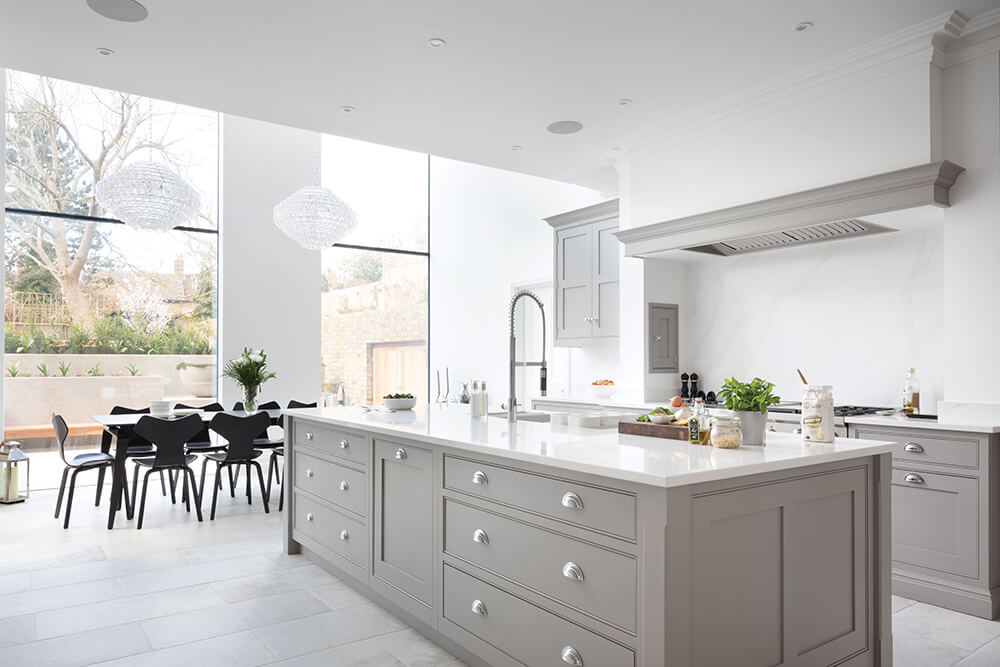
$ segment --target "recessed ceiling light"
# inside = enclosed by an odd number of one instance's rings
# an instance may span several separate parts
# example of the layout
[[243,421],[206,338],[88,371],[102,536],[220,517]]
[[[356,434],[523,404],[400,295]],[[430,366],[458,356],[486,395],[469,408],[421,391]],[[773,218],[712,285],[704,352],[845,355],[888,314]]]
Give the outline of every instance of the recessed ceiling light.
[[513,145],[510,147],[512,151],[518,151],[522,150],[522,146],[518,145]]
[[803,32],[813,27],[815,25],[809,21],[804,21],[799,23],[794,26],[794,30],[797,32]]
[[346,113],[351,113],[355,111],[356,111],[356,107],[347,105],[346,105],[342,107],[342,111]]
[[430,47],[434,48],[438,48],[443,47],[446,43],[445,39],[439,38],[431,38],[427,43]]
[[622,98],[618,100],[618,104],[622,106],[626,106],[631,104],[632,100],[628,98]]
[[103,56],[109,56],[114,55],[115,51],[109,48],[103,47],[98,47],[97,50],[98,53]]
[[147,8],[135,0],[87,0],[87,4],[93,11],[102,16],[113,20],[125,22],[137,22],[145,20],[148,16],[148,12]]
[[566,121],[559,121],[551,123],[547,128],[550,133],[557,134],[570,134],[578,132],[584,127],[581,122],[568,120]]

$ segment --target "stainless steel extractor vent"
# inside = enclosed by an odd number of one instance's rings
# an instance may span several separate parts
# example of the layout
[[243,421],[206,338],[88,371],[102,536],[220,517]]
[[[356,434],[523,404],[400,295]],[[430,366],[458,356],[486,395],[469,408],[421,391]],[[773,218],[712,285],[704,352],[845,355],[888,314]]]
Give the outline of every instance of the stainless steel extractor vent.
[[771,233],[752,235],[688,248],[684,250],[717,255],[728,256],[805,244],[890,232],[896,230],[859,219],[850,219],[841,221],[804,226]]

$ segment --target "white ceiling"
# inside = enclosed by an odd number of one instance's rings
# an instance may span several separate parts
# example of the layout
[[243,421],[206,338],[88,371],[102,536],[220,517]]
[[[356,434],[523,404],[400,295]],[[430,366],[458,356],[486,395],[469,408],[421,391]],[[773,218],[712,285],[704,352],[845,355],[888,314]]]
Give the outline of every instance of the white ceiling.
[[[592,0],[357,0],[348,3],[329,0],[144,0],[150,17],[142,23],[120,23],[95,15],[82,0],[0,0],[0,66],[56,76],[226,112],[592,186],[604,184],[613,176],[611,161],[615,149],[665,129],[674,119],[714,100],[763,87],[768,81],[955,9],[970,18],[1000,5],[1000,0]],[[550,122],[569,119],[581,121],[585,129],[574,135],[551,135],[544,130]],[[792,26],[808,19],[816,27],[800,34]],[[429,38],[443,37],[448,45],[435,49],[426,45]],[[114,48],[115,56],[98,56],[96,47]],[[633,99],[631,106],[618,105],[620,97]],[[340,111],[346,104],[357,108],[353,114]]]

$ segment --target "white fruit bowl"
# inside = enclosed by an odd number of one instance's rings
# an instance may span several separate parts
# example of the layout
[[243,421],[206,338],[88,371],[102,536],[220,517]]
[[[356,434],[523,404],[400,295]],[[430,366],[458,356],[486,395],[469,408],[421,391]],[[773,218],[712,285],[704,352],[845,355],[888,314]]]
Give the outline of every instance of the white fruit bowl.
[[411,410],[416,404],[416,398],[410,398],[392,399],[386,398],[381,401],[384,408],[392,410]]
[[609,398],[615,394],[617,387],[614,385],[594,385],[590,385],[592,395],[596,398],[601,399]]

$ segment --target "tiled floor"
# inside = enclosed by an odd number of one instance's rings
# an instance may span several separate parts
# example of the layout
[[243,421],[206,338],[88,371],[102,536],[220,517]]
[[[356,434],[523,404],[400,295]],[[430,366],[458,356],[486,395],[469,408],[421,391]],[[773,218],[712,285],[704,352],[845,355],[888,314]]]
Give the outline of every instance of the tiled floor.
[[[459,667],[463,664],[305,558],[281,554],[282,514],[263,515],[261,506],[223,497],[216,522],[201,523],[156,493],[149,494],[145,527],[136,532],[133,522],[120,521],[114,532],[105,530],[106,512],[93,507],[93,487],[82,487],[77,495],[71,528],[64,532],[53,516],[55,492],[38,492],[25,504],[0,508],[0,666],[22,666],[106,664],[111,665],[260,665],[269,664],[386,667]],[[894,597],[894,660],[897,667],[1000,666],[1000,624]]]
[[3,667],[75,665],[224,665],[228,667],[271,664],[385,667],[463,667],[459,661],[303,557],[281,554],[282,513],[265,514],[256,500],[251,508],[244,499],[221,498],[217,521],[202,523],[161,496],[157,484],[150,489],[143,531],[135,531],[134,523],[120,519],[114,532],[106,530],[106,507],[94,508],[94,487],[78,488],[70,529],[65,532],[53,517],[55,491],[35,492],[26,504],[0,507],[0,663]]

